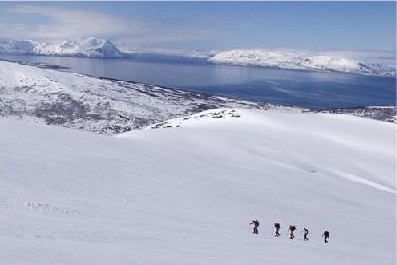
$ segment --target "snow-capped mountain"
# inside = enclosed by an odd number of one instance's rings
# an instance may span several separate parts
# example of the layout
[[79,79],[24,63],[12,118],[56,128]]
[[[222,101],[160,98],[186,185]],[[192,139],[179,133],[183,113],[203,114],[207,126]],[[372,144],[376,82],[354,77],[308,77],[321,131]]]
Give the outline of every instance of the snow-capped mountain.
[[30,54],[45,55],[68,56],[86,57],[105,58],[115,58],[124,56],[122,52],[109,40],[92,37],[90,38],[64,41],[60,43],[49,43],[29,40],[19,41],[0,41],[0,53],[15,54]]
[[257,49],[255,50],[233,50],[220,52],[209,58],[207,61],[218,64],[226,64],[244,66],[254,66],[271,68],[304,70],[325,71],[371,75],[382,76],[396,76],[396,68],[394,58],[392,54],[387,54],[390,58],[386,62],[382,62],[373,57],[373,60],[367,58],[362,60],[351,57],[348,53],[340,54],[333,52],[317,52],[281,50],[271,50]]
[[[236,109],[215,109],[168,121],[154,129],[137,130],[115,137],[108,137],[6,118],[0,118],[0,162],[1,174],[0,197],[0,244],[2,265],[39,265],[62,264],[85,265],[125,265],[129,264],[192,265],[226,264],[231,265],[264,264],[303,265],[382,265],[395,264],[396,250],[396,166],[396,125],[388,123],[346,115],[303,113],[293,109],[258,110]],[[259,235],[253,235],[249,222],[254,218],[260,220]],[[295,240],[288,239],[288,227],[291,223],[297,227]],[[281,223],[281,237],[275,237],[272,229],[275,222]],[[304,226],[309,229],[309,241],[304,241],[300,233]],[[329,243],[325,244],[321,235],[326,230],[330,231]]]
[[0,61],[0,116],[15,116],[42,121],[48,124],[57,124],[67,127],[107,134],[117,133],[141,127],[167,119],[201,111],[207,109],[222,107],[239,107],[260,108],[259,104],[246,101],[239,101],[221,97],[217,97],[137,83],[103,79],[49,69],[43,69],[44,65],[40,65],[41,68],[29,65],[23,65],[16,63]]
[[111,58],[123,56],[119,49],[109,40],[102,39],[91,37],[93,38],[89,38],[75,41],[65,41],[60,44],[44,45],[38,45],[36,48],[37,53],[44,55],[69,55],[73,56],[96,57],[106,58],[113,57]]

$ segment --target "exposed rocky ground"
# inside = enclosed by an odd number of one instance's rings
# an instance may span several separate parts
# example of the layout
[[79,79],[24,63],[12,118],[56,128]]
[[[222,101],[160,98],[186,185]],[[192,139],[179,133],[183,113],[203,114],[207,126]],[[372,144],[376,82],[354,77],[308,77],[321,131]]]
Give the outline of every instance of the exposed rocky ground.
[[329,109],[311,109],[310,111],[318,113],[324,113],[345,114],[351,114],[357,116],[374,119],[383,121],[388,122],[396,123],[396,106],[370,106],[368,107],[345,108]]

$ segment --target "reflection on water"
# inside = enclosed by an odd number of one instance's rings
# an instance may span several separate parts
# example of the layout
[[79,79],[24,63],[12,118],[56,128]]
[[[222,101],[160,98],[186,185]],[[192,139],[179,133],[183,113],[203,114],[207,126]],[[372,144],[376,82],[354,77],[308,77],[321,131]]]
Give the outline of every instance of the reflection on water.
[[129,81],[134,81],[190,90],[212,94],[230,96],[245,99],[284,104],[311,107],[348,107],[374,105],[396,105],[396,78],[373,77],[338,73],[325,73],[291,70],[265,69],[261,68],[214,65],[203,62],[158,62],[127,59],[99,59],[64,57],[26,56],[12,56],[0,55],[0,58],[15,60],[35,62],[42,62],[70,67],[68,71]]

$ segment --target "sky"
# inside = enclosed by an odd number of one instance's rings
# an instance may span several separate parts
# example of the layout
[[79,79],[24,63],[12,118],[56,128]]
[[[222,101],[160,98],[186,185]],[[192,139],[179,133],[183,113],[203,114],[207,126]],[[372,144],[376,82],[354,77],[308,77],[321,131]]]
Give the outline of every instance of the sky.
[[28,39],[43,40],[51,42],[95,36],[109,39],[120,45],[134,49],[195,50],[202,51],[236,49],[273,48],[316,50],[379,50],[396,51],[396,3],[392,1],[384,2],[342,2],[337,2],[0,2],[0,39]]

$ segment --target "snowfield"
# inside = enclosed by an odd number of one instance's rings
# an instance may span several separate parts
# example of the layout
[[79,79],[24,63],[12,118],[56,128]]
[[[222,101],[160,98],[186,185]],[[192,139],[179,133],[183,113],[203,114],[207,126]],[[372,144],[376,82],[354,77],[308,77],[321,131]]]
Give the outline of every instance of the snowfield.
[[[341,265],[368,264],[387,265],[396,263],[396,190],[395,185],[396,161],[396,124],[340,114],[306,113],[288,108],[265,110],[224,108],[206,111],[156,124],[143,130],[138,130],[112,137],[6,118],[0,119],[0,168],[1,172],[0,199],[0,264],[91,264],[95,265],[122,264],[229,264],[336,264]],[[303,241],[298,232],[295,240],[287,239],[288,224],[295,224],[299,231],[305,225],[310,231],[308,242]],[[257,217],[261,223],[258,235],[252,235],[248,222]],[[282,237],[274,238],[272,228],[274,222],[280,222]],[[324,230],[330,230],[330,242],[324,245],[321,236]]]

